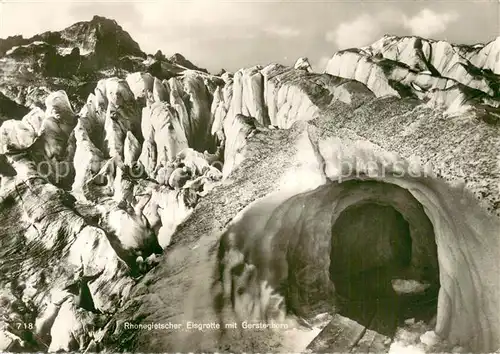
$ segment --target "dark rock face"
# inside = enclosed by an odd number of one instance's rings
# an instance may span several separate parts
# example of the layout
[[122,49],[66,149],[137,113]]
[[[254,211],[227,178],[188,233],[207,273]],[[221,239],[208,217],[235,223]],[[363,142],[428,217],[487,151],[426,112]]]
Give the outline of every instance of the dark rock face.
[[71,43],[73,47],[78,46],[82,52],[86,51],[91,52],[96,59],[96,66],[100,67],[110,63],[114,64],[115,60],[126,55],[141,57],[145,57],[138,44],[132,39],[130,35],[126,32],[113,20],[98,16],[96,16],[89,22],[83,22],[77,23],[65,29],[61,33],[61,37],[64,43]]
[[10,36],[5,39],[0,39],[0,55],[3,56],[10,49],[15,46],[18,46],[23,45],[28,43],[28,39],[23,38],[23,36],[19,35],[15,35],[17,36]]
[[29,109],[11,100],[2,94],[0,92],[0,123],[8,119],[20,119],[26,115],[29,111]]

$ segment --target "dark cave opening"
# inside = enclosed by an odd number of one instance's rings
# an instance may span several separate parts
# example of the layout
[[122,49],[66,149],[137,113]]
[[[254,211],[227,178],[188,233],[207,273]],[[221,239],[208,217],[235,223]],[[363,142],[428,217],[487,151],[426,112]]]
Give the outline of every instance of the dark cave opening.
[[332,237],[330,257],[330,278],[335,286],[339,314],[348,317],[366,327],[387,336],[392,337],[398,327],[405,319],[413,318],[427,322],[437,313],[437,296],[438,284],[431,284],[427,289],[406,293],[396,292],[391,281],[398,279],[415,280],[424,284],[421,268],[428,272],[428,267],[412,265],[412,251],[419,247],[413,243],[422,241],[412,239],[412,228],[401,213],[390,205],[380,204],[373,201],[366,201],[346,208],[338,217],[332,227]]

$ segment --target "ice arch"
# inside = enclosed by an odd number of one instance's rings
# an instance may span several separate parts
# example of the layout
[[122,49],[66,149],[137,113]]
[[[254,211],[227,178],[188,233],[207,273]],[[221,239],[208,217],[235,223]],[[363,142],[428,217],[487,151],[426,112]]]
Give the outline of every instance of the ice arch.
[[[226,269],[233,268],[243,261],[255,267],[257,276],[245,276],[247,292],[254,287],[250,295],[260,307],[260,314],[265,314],[270,303],[263,290],[265,283],[285,297],[287,309],[300,315],[308,315],[335,305],[331,300],[335,298],[335,288],[331,280],[330,265],[332,241],[332,228],[340,215],[350,207],[368,202],[391,206],[407,221],[412,241],[409,274],[433,285],[436,290],[440,285],[437,310],[436,333],[453,343],[466,345],[479,350],[493,350],[499,346],[499,280],[496,272],[498,261],[495,256],[498,251],[498,224],[494,218],[487,215],[460,186],[451,186],[443,181],[429,177],[398,177],[388,174],[378,181],[365,177],[341,182],[328,182],[311,191],[300,192],[292,196],[272,195],[254,204],[236,218],[228,229],[222,242],[222,254],[230,250],[239,252],[243,257],[233,257],[234,264],[226,263]],[[228,258],[219,257],[219,262],[227,262]],[[250,301],[247,293],[244,301]],[[236,303],[239,296],[234,296]]]

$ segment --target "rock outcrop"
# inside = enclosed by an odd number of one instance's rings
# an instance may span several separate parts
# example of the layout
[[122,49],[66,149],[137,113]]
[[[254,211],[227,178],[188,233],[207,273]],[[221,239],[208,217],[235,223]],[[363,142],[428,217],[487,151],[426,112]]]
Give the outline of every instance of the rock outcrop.
[[[66,44],[72,44],[66,51],[72,52],[76,46],[82,56],[90,52],[95,56],[97,61],[104,61],[109,60],[113,61],[126,55],[143,57],[144,55],[139,46],[132,38],[116,21],[99,16],[94,16],[91,21],[85,21],[76,23],[60,32],[60,41],[58,50],[64,54]],[[56,33],[51,36],[57,37]]]
[[187,59],[182,55],[178,53],[175,53],[175,54],[168,58],[170,62],[181,66],[188,69],[195,70],[207,73],[209,72],[206,69],[200,68],[195,65],[190,61]]
[[298,59],[297,60],[294,66],[294,69],[299,69],[311,72],[313,71],[308,59],[309,58],[302,57]]

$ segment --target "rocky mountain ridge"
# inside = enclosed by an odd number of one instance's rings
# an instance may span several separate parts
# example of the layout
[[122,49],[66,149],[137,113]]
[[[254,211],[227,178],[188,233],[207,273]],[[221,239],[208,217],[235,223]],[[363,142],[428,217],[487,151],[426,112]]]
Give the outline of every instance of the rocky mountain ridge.
[[67,91],[74,104],[81,107],[99,79],[115,76],[123,78],[128,72],[143,71],[152,73],[160,79],[167,79],[180,73],[187,69],[205,71],[197,67],[178,53],[167,59],[161,54],[155,57],[144,53],[127,32],[113,20],[98,16],[94,16],[93,20],[80,22],[58,32],[47,32],[28,38],[17,36],[0,39],[0,67],[2,80],[0,92],[17,103],[30,107],[34,105],[43,106],[44,100],[50,91],[62,89]]
[[[287,317],[298,329],[320,311],[330,311],[331,285],[326,267],[334,215],[367,196],[397,205],[408,221],[416,245],[412,271],[440,283],[437,314],[429,331],[440,336],[440,344],[417,343],[426,351],[449,350],[458,345],[480,351],[500,348],[499,296],[500,286],[495,271],[499,253],[500,173],[497,158],[500,148],[498,117],[498,62],[494,61],[498,39],[484,46],[467,47],[416,38],[387,36],[369,47],[335,53],[323,74],[313,72],[307,58],[299,58],[294,68],[273,64],[212,75],[178,54],[167,60],[161,52],[149,56],[113,21],[97,17],[91,21],[76,24],[60,32],[42,34],[31,39],[13,38],[2,41],[0,115],[10,119],[0,121],[0,224],[10,226],[0,230],[0,295],[2,316],[1,351],[98,351],[103,349],[121,351],[268,350],[271,346],[287,350],[286,341],[279,342],[283,333],[189,332],[160,329],[141,331],[127,329],[124,323],[141,324],[192,321],[199,323],[246,318],[281,321]],[[278,268],[265,263],[268,242],[281,242],[272,257],[282,262]],[[436,258],[424,267],[420,249],[438,248]],[[284,292],[274,279],[287,279],[289,267],[293,278]],[[339,183],[342,179],[355,179],[360,185]],[[118,43],[109,49],[102,44],[110,39]],[[430,236],[432,246],[419,239]],[[224,269],[231,274],[229,289]],[[306,350],[289,344],[288,350]],[[387,189],[373,182],[394,186]]]

